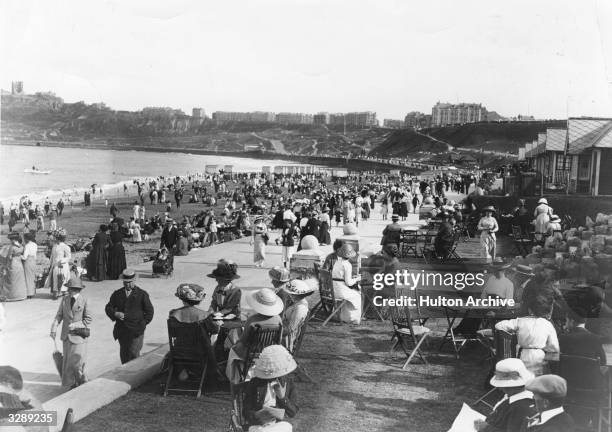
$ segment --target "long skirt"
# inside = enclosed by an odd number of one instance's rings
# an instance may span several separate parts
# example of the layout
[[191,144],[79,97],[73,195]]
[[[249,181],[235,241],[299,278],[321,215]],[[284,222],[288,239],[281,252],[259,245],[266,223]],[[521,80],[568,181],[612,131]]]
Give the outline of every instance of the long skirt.
[[70,277],[70,269],[68,263],[61,265],[56,263],[51,266],[47,279],[46,278],[45,287],[50,288],[51,293],[67,292],[67,288],[65,285],[68,281]]
[[254,244],[254,254],[253,259],[255,263],[258,263],[265,260],[266,257],[265,254],[266,245],[261,234],[257,234],[255,235]]
[[110,279],[118,279],[123,271],[127,267],[125,255],[125,250],[122,243],[115,243],[109,251],[108,258],[108,262],[107,273]]
[[347,301],[340,311],[340,317],[341,321],[350,323],[359,324],[361,320],[362,308],[362,298],[360,292],[352,289],[343,284],[334,283],[334,292],[336,299],[343,299]]
[[36,257],[30,255],[23,263],[27,296],[34,296],[36,293],[36,272],[37,268],[36,263]]
[[329,230],[329,226],[327,222],[322,222],[319,231],[319,235],[318,239],[320,244],[331,244],[331,238]]
[[63,341],[63,353],[62,376],[62,386],[70,388],[74,385],[80,385],[86,381],[85,370],[85,363],[87,351],[87,343],[75,344],[67,339]]
[[7,301],[16,301],[23,300],[27,297],[27,293],[25,277],[22,261],[20,256],[13,257],[7,270],[7,274],[3,279],[2,295],[5,296]]
[[482,231],[480,239],[481,251],[481,256],[486,259],[487,262],[491,262],[495,259],[496,253],[496,238],[495,234],[490,234],[486,231]]
[[520,358],[523,362],[528,370],[532,372],[535,376],[539,376],[548,373],[548,364],[545,358],[545,352],[541,349],[524,349],[520,348]]
[[229,352],[228,358],[226,366],[226,375],[231,384],[237,384],[241,381],[240,368],[244,367],[244,360],[231,348]]

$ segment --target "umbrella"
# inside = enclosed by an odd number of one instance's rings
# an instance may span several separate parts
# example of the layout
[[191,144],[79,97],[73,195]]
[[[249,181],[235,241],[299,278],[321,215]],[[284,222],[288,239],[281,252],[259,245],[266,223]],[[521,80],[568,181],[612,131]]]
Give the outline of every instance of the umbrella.
[[62,376],[63,361],[63,357],[62,353],[58,350],[57,343],[55,339],[53,339],[54,345],[54,351],[52,355],[52,357],[59,375]]

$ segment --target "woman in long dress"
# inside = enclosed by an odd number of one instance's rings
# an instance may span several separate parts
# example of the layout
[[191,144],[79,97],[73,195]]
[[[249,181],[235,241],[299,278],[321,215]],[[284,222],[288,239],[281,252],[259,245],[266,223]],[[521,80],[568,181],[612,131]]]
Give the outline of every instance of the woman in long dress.
[[331,244],[330,228],[331,224],[329,213],[330,208],[326,206],[322,209],[322,213],[319,216],[320,226],[319,231],[319,235],[318,239],[320,244],[323,245]]
[[361,319],[362,309],[362,299],[360,291],[349,287],[356,285],[361,280],[361,276],[352,277],[352,266],[348,259],[355,257],[356,253],[350,244],[344,244],[336,253],[339,259],[334,265],[332,269],[333,289],[336,298],[347,300],[340,312],[340,321],[359,324]]
[[547,226],[550,219],[553,214],[553,209],[549,206],[546,198],[540,198],[536,207],[534,211],[535,223],[535,237],[537,241],[541,241],[546,233]]
[[17,301],[26,299],[27,293],[24,270],[21,257],[24,249],[20,242],[20,235],[16,231],[7,235],[11,243],[3,249],[2,253],[5,257],[6,268],[4,274],[3,279],[2,296],[6,297],[6,301]]
[[253,228],[253,234],[251,243],[254,247],[253,254],[254,252],[253,259],[256,267],[260,267],[263,266],[266,256],[265,254],[266,250],[266,245],[265,236],[267,236],[267,227],[262,218],[258,217],[255,221]]
[[26,243],[24,247],[24,251],[22,257],[25,279],[27,295],[27,298],[31,298],[35,296],[36,292],[36,277],[37,265],[36,267],[37,251],[38,247],[35,241],[35,233],[29,232],[23,235]]
[[50,291],[54,299],[56,299],[67,292],[65,284],[70,277],[70,270],[69,263],[71,259],[71,250],[65,243],[66,235],[63,230],[62,230],[55,234],[55,244],[52,250],[50,260],[50,267],[48,276],[46,280],[45,287],[50,288]]
[[101,281],[106,280],[107,268],[107,251],[110,245],[110,240],[108,234],[107,235],[108,227],[104,224],[99,226],[99,231],[96,233],[92,242],[92,248],[87,258],[87,273],[90,279],[90,280]]
[[486,262],[491,262],[495,260],[496,252],[496,237],[495,233],[499,230],[497,220],[493,217],[494,209],[491,205],[483,209],[485,216],[482,217],[479,222],[477,228],[481,233],[480,240],[482,257],[486,259]]
[[124,247],[122,242],[123,240],[123,235],[118,229],[110,232],[110,241],[111,245],[108,254],[108,261],[107,274],[109,278],[114,280],[118,278],[127,267]]

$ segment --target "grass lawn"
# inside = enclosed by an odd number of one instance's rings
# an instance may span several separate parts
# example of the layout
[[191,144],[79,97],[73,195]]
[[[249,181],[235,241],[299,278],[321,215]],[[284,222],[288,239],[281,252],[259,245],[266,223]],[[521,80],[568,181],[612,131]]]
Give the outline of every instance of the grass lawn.
[[[404,371],[401,367],[405,359],[403,353],[389,354],[391,330],[389,322],[365,321],[359,326],[331,323],[325,329],[318,324],[308,330],[298,359],[314,379],[316,383],[298,383],[300,411],[294,419],[290,419],[295,431],[412,431],[429,432],[447,430],[464,402],[474,402],[483,392],[483,383],[488,371],[488,364],[481,361],[485,355],[485,349],[474,343],[463,349],[461,359],[456,360],[448,344],[440,354],[438,349],[441,333],[445,329],[442,320],[431,320],[427,323],[438,337],[431,340],[426,349],[429,366],[414,362]],[[172,394],[165,398],[160,395],[160,387],[163,377],[159,377],[90,415],[75,426],[78,432],[151,431],[227,431],[231,402],[228,391],[216,390],[198,400],[192,395],[180,395]]]

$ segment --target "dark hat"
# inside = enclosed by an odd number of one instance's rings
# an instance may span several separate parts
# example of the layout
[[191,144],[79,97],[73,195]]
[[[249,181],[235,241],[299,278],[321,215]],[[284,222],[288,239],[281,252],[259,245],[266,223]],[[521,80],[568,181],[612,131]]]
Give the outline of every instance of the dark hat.
[[66,287],[69,289],[81,289],[85,288],[85,286],[80,278],[75,277],[71,277],[67,283],[66,282]]
[[216,278],[228,280],[233,280],[241,277],[237,274],[237,264],[232,262],[221,259],[218,263],[216,268],[210,274],[206,275],[211,278]]
[[487,211],[495,213],[495,208],[492,206],[487,206],[483,208],[482,212],[487,212]]
[[21,235],[17,232],[13,231],[15,232],[10,232],[7,236],[8,239],[11,240],[19,240],[21,239]]
[[498,271],[505,270],[511,267],[511,265],[510,263],[506,263],[502,261],[496,261],[492,263],[491,262],[490,266],[493,271]]
[[125,280],[131,280],[135,279],[136,275],[134,270],[129,268],[126,268],[122,273],[122,279]]
[[567,392],[567,383],[565,379],[556,375],[549,374],[538,376],[526,384],[526,389],[545,398],[562,398],[566,396]]

